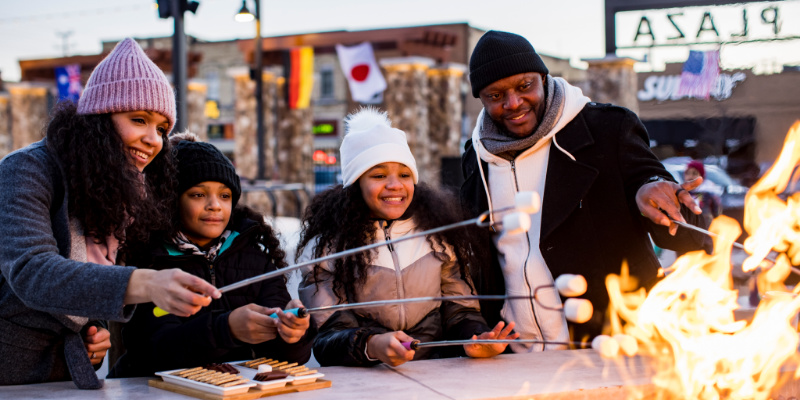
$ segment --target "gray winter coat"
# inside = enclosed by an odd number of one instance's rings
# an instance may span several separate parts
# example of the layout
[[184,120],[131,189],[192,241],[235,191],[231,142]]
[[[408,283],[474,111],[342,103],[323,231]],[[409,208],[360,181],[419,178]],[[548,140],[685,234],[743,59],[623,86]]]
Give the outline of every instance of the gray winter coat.
[[86,262],[85,240],[80,224],[70,221],[67,208],[67,192],[61,167],[43,140],[10,154],[0,162],[0,234],[3,238],[0,254],[0,358],[6,364],[0,371],[0,385],[22,384],[72,379],[80,389],[94,389],[102,387],[91,364],[80,333],[90,320],[128,320],[135,307],[122,305],[133,267],[105,266]]

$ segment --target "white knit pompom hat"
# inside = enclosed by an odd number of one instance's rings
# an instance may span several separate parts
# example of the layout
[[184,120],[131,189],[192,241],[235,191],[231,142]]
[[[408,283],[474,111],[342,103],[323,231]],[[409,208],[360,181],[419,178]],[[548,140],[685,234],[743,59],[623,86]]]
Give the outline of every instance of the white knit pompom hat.
[[405,165],[412,171],[414,183],[418,183],[418,173],[416,163],[408,145],[405,133],[398,129],[392,128],[387,113],[370,107],[359,110],[345,118],[346,134],[340,147],[340,153],[342,168],[343,186],[348,187],[359,179],[361,175],[374,166],[386,162],[397,162]]

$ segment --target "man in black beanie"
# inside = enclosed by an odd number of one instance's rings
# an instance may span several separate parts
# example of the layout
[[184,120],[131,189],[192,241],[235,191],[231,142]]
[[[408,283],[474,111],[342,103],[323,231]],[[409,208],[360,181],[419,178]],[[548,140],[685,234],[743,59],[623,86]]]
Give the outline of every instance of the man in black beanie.
[[[652,285],[656,279],[660,264],[654,253],[649,234],[659,247],[685,251],[700,249],[703,243],[702,234],[676,227],[669,219],[698,224],[700,210],[688,192],[701,182],[678,185],[650,150],[647,132],[636,115],[626,108],[592,102],[564,79],[552,77],[541,58],[525,38],[511,33],[490,30],[478,41],[470,60],[470,78],[473,96],[481,100],[483,107],[461,161],[465,180],[461,190],[462,203],[472,215],[514,205],[514,194],[532,190],[542,196],[541,212],[531,215],[532,227],[526,234],[512,235],[482,231],[476,253],[484,258],[472,272],[475,284],[480,294],[536,294],[536,302],[481,303],[482,312],[490,326],[501,320],[515,321],[522,338],[558,342],[571,340],[564,312],[551,310],[561,306],[561,298],[555,289],[535,290],[553,285],[554,279],[563,274],[583,274],[589,285],[584,297],[594,304],[594,315],[588,323],[571,325],[574,341],[600,334],[609,300],[605,285],[605,276],[619,272],[625,259],[640,285]],[[558,349],[555,345],[514,345],[510,348],[516,352]]]

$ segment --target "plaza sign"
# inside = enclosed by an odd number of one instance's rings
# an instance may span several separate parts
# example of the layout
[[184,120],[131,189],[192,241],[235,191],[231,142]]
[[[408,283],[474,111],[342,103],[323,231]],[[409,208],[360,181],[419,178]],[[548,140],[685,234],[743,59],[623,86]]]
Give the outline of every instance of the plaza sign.
[[690,7],[619,12],[615,15],[617,32],[616,41],[616,48],[640,48],[666,46],[683,46],[695,44],[724,43],[735,43],[795,39],[800,38],[800,1],[787,1],[752,3],[715,6]]
[[[646,101],[655,100],[659,101],[674,100],[679,100],[688,96],[677,96],[681,75],[651,75],[644,80],[643,87],[637,94],[637,98],[641,101]],[[710,94],[712,98],[721,101],[730,98],[733,90],[737,84],[745,80],[746,75],[742,72],[737,72],[732,74],[723,73],[719,75],[715,85]]]

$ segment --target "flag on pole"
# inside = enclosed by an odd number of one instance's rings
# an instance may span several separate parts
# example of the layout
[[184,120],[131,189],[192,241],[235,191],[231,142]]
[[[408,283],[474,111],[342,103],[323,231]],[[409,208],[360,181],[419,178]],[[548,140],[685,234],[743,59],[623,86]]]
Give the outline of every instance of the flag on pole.
[[284,68],[286,80],[286,88],[285,92],[287,105],[290,109],[302,109],[307,108],[310,104],[311,93],[313,86],[313,69],[314,55],[313,48],[309,46],[290,49],[284,53]]
[[69,100],[77,103],[82,90],[80,71],[80,64],[73,64],[55,68],[56,79],[59,95],[59,101],[64,100]]
[[719,76],[719,50],[707,51],[697,51],[691,50],[686,62],[684,63],[677,95],[681,98],[685,96],[708,100]]
[[349,87],[353,100],[363,103],[373,103],[378,99],[382,99],[382,94],[387,86],[386,82],[375,59],[372,46],[368,41],[358,45],[348,47],[336,44],[336,49],[342,71],[348,80]]

